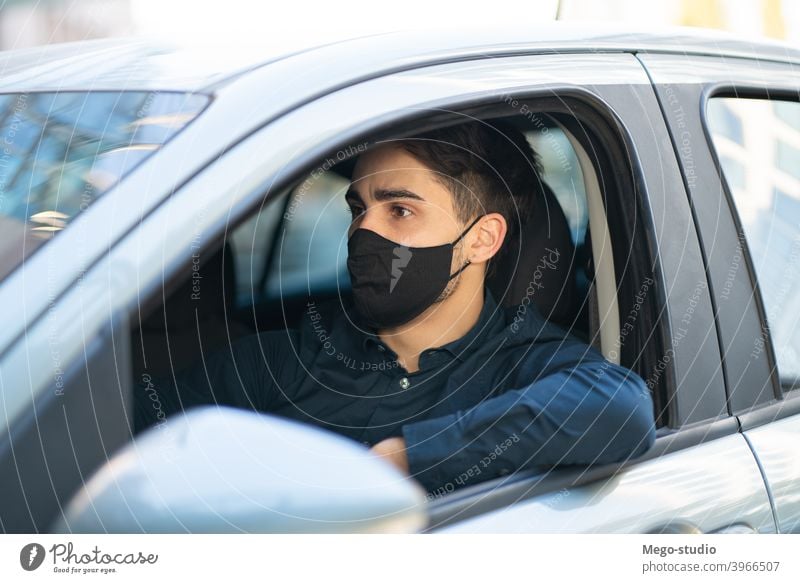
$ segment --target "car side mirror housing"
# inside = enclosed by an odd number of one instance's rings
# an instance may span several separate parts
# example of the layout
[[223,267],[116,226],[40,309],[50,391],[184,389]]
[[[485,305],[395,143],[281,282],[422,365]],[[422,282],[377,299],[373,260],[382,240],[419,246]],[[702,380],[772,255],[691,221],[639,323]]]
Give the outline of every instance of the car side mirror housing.
[[425,489],[359,443],[332,432],[277,416],[220,406],[203,406],[166,418],[143,432],[102,466],[75,495],[50,531],[60,533],[301,533],[416,532],[427,524]]

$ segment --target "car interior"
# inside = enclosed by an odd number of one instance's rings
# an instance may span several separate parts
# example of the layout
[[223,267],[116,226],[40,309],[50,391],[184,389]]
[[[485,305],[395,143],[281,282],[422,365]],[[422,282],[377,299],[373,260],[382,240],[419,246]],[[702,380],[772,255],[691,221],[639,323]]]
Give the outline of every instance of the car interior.
[[[352,159],[334,165],[324,172],[312,172],[270,197],[240,224],[229,226],[226,236],[215,245],[192,254],[192,264],[182,271],[183,279],[164,283],[161,296],[142,303],[132,337],[134,379],[146,374],[165,377],[200,362],[202,358],[245,335],[267,330],[295,327],[310,294],[320,300],[350,294],[346,264],[346,231],[351,219],[344,198],[354,163]],[[542,316],[601,351],[607,359],[636,370],[644,379],[661,352],[657,336],[646,328],[657,319],[649,316],[656,306],[646,306],[637,331],[620,343],[620,313],[629,307],[635,291],[629,282],[648,271],[630,259],[633,238],[625,213],[639,212],[615,206],[614,183],[621,182],[609,159],[601,160],[589,137],[589,130],[572,115],[557,110],[539,115],[505,117],[522,130],[543,162],[544,173],[531,216],[523,218],[518,235],[508,243],[513,251],[505,255],[486,284],[499,304],[509,307],[518,305],[528,292]],[[534,275],[544,254],[557,250],[560,261]],[[664,400],[654,393],[659,425],[666,423]],[[204,294],[193,299],[193,278],[202,277]],[[527,291],[534,276],[542,283],[534,295]]]

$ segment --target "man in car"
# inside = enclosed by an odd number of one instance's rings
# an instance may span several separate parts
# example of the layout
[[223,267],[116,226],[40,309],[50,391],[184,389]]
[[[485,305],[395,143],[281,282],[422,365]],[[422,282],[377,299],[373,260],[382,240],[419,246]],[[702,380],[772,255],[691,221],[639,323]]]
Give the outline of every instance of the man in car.
[[136,428],[169,421],[162,416],[200,404],[214,403],[273,413],[324,427],[361,442],[432,492],[444,492],[530,467],[617,462],[641,455],[655,442],[653,405],[647,385],[634,372],[608,361],[596,350],[544,319],[531,302],[522,309],[501,309],[484,282],[512,231],[527,217],[540,184],[538,158],[520,131],[500,122],[473,121],[409,138],[378,143],[358,157],[346,199],[352,215],[347,244],[352,295],[321,303],[310,296],[297,329],[263,332],[240,340],[177,377],[177,383],[162,381],[138,387]]

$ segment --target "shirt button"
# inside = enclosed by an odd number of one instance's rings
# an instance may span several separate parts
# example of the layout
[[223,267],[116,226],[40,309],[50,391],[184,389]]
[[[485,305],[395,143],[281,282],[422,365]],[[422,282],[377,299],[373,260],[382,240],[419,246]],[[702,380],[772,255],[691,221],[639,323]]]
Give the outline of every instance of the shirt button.
[[499,470],[499,475],[502,476],[508,475],[510,472],[508,469],[504,468],[503,468]]
[[385,350],[384,346],[380,345],[378,345],[378,350],[381,352],[385,352]]
[[408,389],[411,383],[410,382],[407,377],[404,377],[399,380],[399,385],[403,390]]

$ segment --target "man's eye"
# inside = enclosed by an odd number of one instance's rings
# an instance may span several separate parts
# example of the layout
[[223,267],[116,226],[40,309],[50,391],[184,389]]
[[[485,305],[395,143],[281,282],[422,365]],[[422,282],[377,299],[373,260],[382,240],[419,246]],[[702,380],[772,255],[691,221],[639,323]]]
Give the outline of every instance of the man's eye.
[[408,208],[401,206],[394,205],[391,210],[392,215],[398,218],[405,218],[413,214]]

